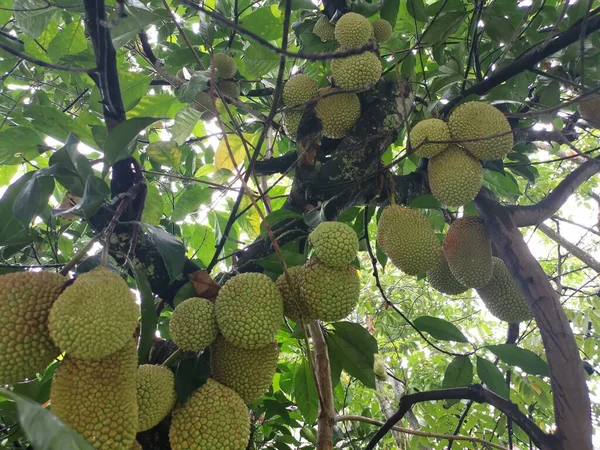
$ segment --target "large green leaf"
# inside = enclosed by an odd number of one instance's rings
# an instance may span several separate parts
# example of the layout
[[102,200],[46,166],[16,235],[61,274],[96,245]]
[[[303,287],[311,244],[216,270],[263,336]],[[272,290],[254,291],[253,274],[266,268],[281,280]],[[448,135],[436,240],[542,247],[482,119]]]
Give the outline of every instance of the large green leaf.
[[396,23],[399,10],[400,6],[400,0],[383,0],[383,5],[380,14],[381,18],[388,21],[394,27]]
[[14,0],[14,16],[19,29],[31,38],[35,39],[39,37],[49,23],[56,10],[50,3],[42,0]]
[[257,43],[252,43],[248,48],[245,53],[244,61],[247,72],[252,76],[261,77],[276,68],[279,63],[279,56],[275,53],[261,45]]
[[104,148],[104,155],[105,171],[116,162],[120,160],[128,157],[133,153],[139,133],[152,124],[161,119],[149,117],[136,117],[125,121],[121,123],[110,132],[107,137]]
[[111,30],[111,34],[113,45],[117,48],[124,46],[136,37],[139,32],[149,25],[159,21],[165,14],[160,15],[143,7],[137,7],[142,5],[142,3],[138,2],[135,7],[130,4],[125,4],[125,10],[126,16],[119,19],[118,23],[113,26]]
[[48,47],[48,54],[51,60],[55,62],[59,62],[63,56],[74,54],[84,51],[87,47],[84,31],[84,27],[81,21],[77,20],[72,22],[64,27],[62,29],[53,39]]
[[182,271],[185,261],[185,247],[182,242],[172,235],[166,232],[164,229],[146,224],[144,226],[153,241],[163,260],[171,281],[177,277]]
[[305,361],[296,365],[293,378],[294,395],[298,409],[308,424],[311,424],[315,422],[317,417],[319,401],[314,378],[309,364]]
[[21,190],[15,199],[12,210],[17,219],[27,228],[34,217],[42,211],[48,205],[48,200],[54,189],[54,178],[46,176],[43,169],[35,172],[33,176],[24,184]]
[[447,367],[444,376],[442,387],[445,388],[462,387],[470,385],[473,380],[473,366],[468,356],[456,356]]
[[50,167],[54,165],[64,170],[56,172],[56,177],[57,181],[67,188],[73,194],[77,196],[82,196],[84,192],[86,180],[88,176],[93,174],[93,170],[88,159],[78,151],[78,147],[79,141],[71,134],[63,147],[58,150],[50,157],[49,162]]
[[23,157],[29,160],[35,159],[40,153],[40,149],[44,144],[43,136],[35,130],[22,126],[6,128],[0,132],[0,164],[19,164],[23,162]]
[[150,285],[146,276],[135,264],[131,264],[130,267],[135,277],[137,288],[141,298],[141,318],[140,335],[138,349],[138,356],[139,364],[145,364],[148,360],[150,351],[154,342],[157,324],[157,319],[156,308],[154,302],[154,296]]
[[497,394],[507,399],[509,398],[509,390],[505,378],[496,365],[484,358],[477,356],[477,374],[486,387]]
[[185,403],[192,393],[205,384],[210,375],[210,361],[208,351],[204,353],[183,359],[176,363],[175,376],[175,390],[179,402]]
[[179,197],[173,211],[172,219],[175,221],[183,220],[188,214],[191,214],[197,211],[200,205],[208,203],[212,196],[213,191],[205,186],[197,184],[183,191]]
[[468,13],[462,12],[450,12],[441,15],[431,24],[427,28],[422,37],[422,43],[425,45],[434,45],[442,43],[450,36],[455,33],[468,16]]
[[253,12],[240,20],[240,24],[246,29],[255,33],[267,40],[274,40],[282,37],[283,31],[283,16],[275,17],[270,7],[263,7],[257,9]]
[[513,344],[500,344],[498,345],[489,345],[485,347],[488,349],[506,363],[510,365],[519,367],[526,372],[531,374],[545,376],[550,376],[549,369],[547,363],[535,353],[529,350],[521,348]]
[[445,320],[429,316],[421,316],[413,321],[416,328],[423,332],[426,332],[436,339],[448,341],[463,342],[468,342],[468,340],[460,330],[453,324]]

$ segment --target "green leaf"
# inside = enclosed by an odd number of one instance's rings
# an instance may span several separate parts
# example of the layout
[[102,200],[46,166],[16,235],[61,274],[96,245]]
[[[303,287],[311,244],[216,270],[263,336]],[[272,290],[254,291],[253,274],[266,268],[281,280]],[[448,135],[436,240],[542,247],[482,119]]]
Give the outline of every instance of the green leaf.
[[[161,16],[145,8],[131,6],[131,4],[125,3],[125,10],[126,16],[119,18],[118,23],[111,28],[111,36],[114,47],[119,48],[125,45],[135,38],[139,32],[149,25],[150,25],[161,20]],[[138,6],[143,3],[137,2]]]
[[76,20],[65,26],[62,29],[54,38],[50,43],[47,50],[50,58],[53,62],[58,63],[63,56],[76,54],[87,49],[87,44],[82,21]]
[[153,240],[164,262],[166,270],[169,275],[170,281],[174,280],[181,272],[183,268],[185,260],[185,247],[183,243],[160,227],[155,227],[147,224],[143,224],[152,240]]
[[400,6],[400,0],[383,0],[383,5],[380,14],[381,18],[386,20],[392,25],[392,29],[395,26]]
[[279,18],[275,17],[270,7],[261,7],[241,19],[240,23],[243,27],[267,40],[275,40],[281,38],[283,31],[283,27],[282,14]]
[[59,210],[59,209],[52,211],[56,215],[73,214],[81,217],[88,218],[94,215],[98,210],[106,199],[110,194],[110,188],[104,180],[92,174],[88,176],[85,182],[85,188],[81,202],[66,210]]
[[489,345],[485,347],[496,355],[504,362],[512,366],[516,366],[520,368],[524,371],[530,374],[544,376],[550,376],[549,369],[547,363],[535,353],[529,350],[521,348],[513,344],[501,344],[497,345]]
[[65,145],[54,153],[50,158],[48,162],[49,166],[56,166],[64,169],[55,175],[58,182],[64,186],[73,194],[80,197],[84,194],[85,184],[88,176],[93,175],[93,170],[88,159],[78,151],[79,140],[72,135],[70,135]]
[[179,102],[170,94],[158,94],[154,95],[149,95],[142,97],[136,106],[132,110],[128,111],[128,117],[133,118],[146,117],[150,116],[161,117],[174,118],[177,112],[186,105]]
[[489,389],[504,398],[509,399],[509,390],[505,379],[503,375],[497,367],[493,363],[486,359],[479,356],[477,356],[477,375],[486,386]]
[[427,22],[427,15],[425,6],[423,0],[408,0],[406,5],[408,13],[415,19],[420,22]]
[[468,340],[458,328],[453,324],[445,320],[429,316],[421,316],[413,321],[413,323],[417,329],[423,332],[426,332],[436,339],[445,341],[468,342]]
[[130,264],[130,268],[134,275],[136,282],[137,288],[141,298],[141,320],[140,335],[138,349],[138,358],[139,364],[144,364],[148,362],[149,354],[154,342],[157,324],[157,319],[156,308],[154,302],[154,295],[148,280],[143,271],[138,269],[135,264]]
[[473,380],[473,366],[468,356],[458,356],[452,360],[446,369],[442,385],[443,388],[463,387],[471,384]]
[[261,45],[252,42],[245,52],[244,61],[247,72],[251,75],[257,77],[261,77],[276,68],[279,63],[279,57],[277,54]]
[[351,11],[357,13],[366,17],[370,17],[374,15],[379,12],[383,5],[382,0],[375,2],[371,2],[364,0],[356,0],[351,3]]
[[24,227],[28,227],[32,220],[37,215],[47,206],[49,198],[53,191],[55,186],[53,177],[44,176],[43,169],[35,172],[33,176],[26,182],[17,196],[13,205],[13,212],[17,219],[22,223]]
[[24,160],[19,156],[21,155],[28,160],[32,160],[39,156],[39,148],[45,145],[43,136],[33,129],[22,126],[15,126],[0,131],[0,164],[21,164]]
[[31,445],[35,446],[36,450],[93,450],[93,447],[78,434],[59,419],[53,413],[46,409],[40,404],[19,395],[13,392],[0,388],[0,396],[13,400],[16,405],[18,414],[18,420],[26,435]]
[[[290,210],[284,209],[281,209],[274,211],[266,216],[265,220],[270,227],[274,226],[273,225],[286,219],[302,219],[302,215]],[[265,238],[269,237],[264,222],[260,223],[260,233],[261,237]]]
[[308,424],[312,424],[316,421],[318,410],[318,396],[315,385],[315,381],[309,364],[305,361],[296,365],[293,378],[294,395],[298,409]]
[[176,93],[179,100],[183,102],[189,103],[193,102],[197,94],[203,91],[207,91],[211,78],[212,70],[208,69],[193,72],[190,80],[177,89]]
[[183,191],[183,193],[179,196],[174,208],[172,216],[172,221],[179,221],[184,219],[189,214],[197,212],[200,206],[209,202],[212,196],[213,191],[207,187],[197,184]]
[[138,134],[149,126],[162,118],[142,117],[136,117],[125,121],[116,126],[107,136],[104,148],[104,157],[105,171],[116,162],[120,160],[128,157],[133,153]]
[[171,127],[172,138],[177,144],[181,145],[189,138],[202,114],[203,113],[191,107],[183,108],[175,115],[175,122],[172,128]]
[[450,12],[439,16],[438,16],[434,23],[429,25],[426,31],[422,36],[422,43],[425,45],[429,45],[433,46],[443,42],[457,30],[468,16],[468,13],[464,12]]
[[409,202],[408,206],[415,208],[428,209],[437,209],[441,207],[440,203],[433,195],[429,194],[424,194],[416,197]]
[[15,0],[13,8],[15,9],[14,15],[17,25],[21,31],[34,40],[39,37],[49,23],[56,10],[56,7],[50,7],[48,3],[41,0]]
[[498,195],[515,201],[521,194],[519,186],[517,182],[512,175],[508,174],[504,175],[498,172],[486,169],[484,169],[484,186],[490,189]]
[[335,330],[334,333],[326,333],[327,344],[333,352],[340,356],[343,369],[351,375],[359,380],[366,386],[375,389],[375,376],[373,372],[374,354],[378,352],[377,340],[365,329],[359,324],[348,322],[337,322],[332,324]]
[[192,393],[205,384],[210,375],[210,367],[209,352],[204,352],[199,356],[195,356],[181,360],[177,364],[175,372],[175,390],[179,402],[184,403]]
[[17,197],[24,187],[32,178],[36,171],[30,171],[21,177],[11,185],[9,186],[0,199],[0,216],[2,219],[0,222],[0,245],[4,245],[15,244],[19,242],[28,242],[27,231],[13,212],[13,208]]
[[154,183],[147,183],[147,192],[144,204],[144,209],[142,215],[141,221],[155,226],[159,225],[163,215],[163,201],[158,188]]
[[[125,111],[128,111],[135,107],[141,99],[143,97],[147,94],[150,84],[150,78],[145,74],[126,71],[119,71],[119,83]],[[99,93],[96,88],[93,92],[98,92],[98,100],[99,98]],[[90,99],[90,103],[91,105],[94,99]]]
[[173,168],[178,169],[181,163],[183,155],[176,142],[174,141],[159,141],[149,144],[146,148],[146,154],[156,163]]

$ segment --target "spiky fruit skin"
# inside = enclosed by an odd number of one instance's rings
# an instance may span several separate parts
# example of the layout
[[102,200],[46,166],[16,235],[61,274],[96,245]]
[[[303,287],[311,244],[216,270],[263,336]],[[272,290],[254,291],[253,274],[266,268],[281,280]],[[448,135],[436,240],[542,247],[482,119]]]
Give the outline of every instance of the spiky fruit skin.
[[100,266],[77,277],[74,282],[66,288],[54,303],[49,316],[49,324],[50,334],[55,344],[63,351],[76,358],[89,359],[101,359],[121,349],[132,337],[138,322],[139,308],[132,293],[127,284],[118,274]]
[[472,156],[466,151],[456,145],[452,144],[442,153],[429,160],[428,165],[428,177],[431,190],[434,197],[442,203],[448,206],[461,206],[473,200],[481,188],[483,181],[483,171],[480,162]]
[[[488,161],[502,159],[513,149],[513,137],[510,124],[502,112],[489,104],[475,101],[465,103],[457,107],[451,114],[448,121],[448,126],[452,137],[457,143],[465,148],[476,158],[482,161]],[[468,141],[468,139],[478,139]]]
[[7,274],[0,276],[0,385],[17,383],[25,379],[34,377],[36,373],[46,368],[60,352],[51,339],[47,324],[50,309],[59,295],[66,278],[55,273],[49,272],[20,272]]
[[363,16],[359,14],[351,12],[348,12],[341,17],[336,24],[334,32],[336,39],[343,48],[359,48],[366,44],[369,40],[373,32],[373,29],[369,21]]
[[237,71],[237,65],[232,57],[224,53],[217,53],[213,55],[212,62],[214,68],[218,70],[219,74],[219,78],[224,79],[228,79],[234,77]]
[[341,320],[351,313],[357,304],[360,292],[360,280],[356,269],[350,265],[343,268],[333,268],[327,266],[317,259],[312,259],[303,266],[299,276],[300,295],[318,320],[329,321]]
[[600,128],[600,94],[591,94],[583,99],[578,105],[578,110],[582,118],[588,122],[591,125],[597,128]]
[[408,275],[417,275],[426,272],[436,264],[441,246],[428,220],[420,211],[398,205],[390,205],[384,209],[378,222],[377,239],[381,248],[390,259],[393,264]]
[[388,41],[392,37],[393,31],[392,25],[388,21],[384,19],[379,19],[372,23],[373,30],[375,39],[378,43],[382,43]]
[[279,329],[283,316],[283,300],[277,287],[273,281],[265,275],[260,273],[242,273],[228,280],[219,292],[215,306],[216,315],[219,328],[224,337],[233,344],[242,348],[251,349],[256,349],[264,347],[273,341],[274,334]]
[[212,376],[215,380],[235,391],[248,405],[259,399],[269,390],[277,365],[279,349],[276,343],[272,343],[262,348],[254,350],[242,349],[231,344],[220,336],[211,347],[210,355]]
[[169,330],[173,342],[180,348],[185,351],[198,351],[209,346],[216,338],[218,331],[218,327],[216,319],[214,303],[206,299],[200,298],[190,298],[179,304],[175,309],[169,323]]
[[134,439],[134,441],[131,447],[130,446],[130,450],[143,450],[142,446],[136,441]]
[[221,93],[222,94],[235,99],[239,98],[240,94],[240,87],[238,82],[234,81],[227,80],[223,80],[218,83],[218,88]]
[[531,310],[519,288],[511,276],[509,271],[505,264],[500,258],[492,257],[492,263],[493,273],[489,283],[485,286],[478,288],[477,291],[480,297],[491,314],[502,321],[511,322],[519,322],[529,320],[533,318],[533,314]]
[[289,110],[284,113],[283,120],[283,124],[285,128],[286,133],[290,139],[295,141],[297,138],[297,133],[303,114],[303,110]]
[[301,271],[301,266],[294,266],[287,269],[292,282],[292,287],[290,288],[285,274],[280,275],[276,281],[276,285],[280,291],[283,299],[283,307],[284,315],[297,322],[301,319],[306,323],[316,319],[313,312],[310,309],[308,305],[300,294],[299,278],[298,278]]
[[322,15],[315,24],[313,28],[313,33],[319,37],[323,42],[327,41],[331,41],[335,40],[335,26],[329,22],[329,19],[324,15]]
[[464,286],[478,288],[486,285],[492,277],[492,263],[491,240],[480,217],[464,217],[454,221],[450,227],[443,243],[443,250],[450,269],[455,278]]
[[319,224],[309,235],[309,241],[313,248],[315,256],[327,266],[337,268],[343,268],[352,262],[356,257],[359,246],[358,238],[355,232],[351,227],[344,223],[332,221],[327,221]]
[[427,277],[431,286],[439,292],[448,295],[458,295],[466,292],[468,288],[459,283],[452,273],[448,265],[446,258],[441,251],[437,262],[427,273]]
[[307,75],[303,74],[298,74],[289,78],[285,84],[283,90],[283,100],[285,105],[291,106],[303,104],[315,96],[316,96],[318,88],[316,81]]
[[137,355],[134,341],[131,337],[122,349],[101,360],[85,360],[66,355],[54,377],[51,389],[52,412],[86,439],[95,449],[110,450],[129,450],[135,438],[138,425],[138,412],[136,388]]
[[138,367],[136,380],[137,386],[137,399],[139,418],[137,431],[145,431],[155,426],[170,413],[175,404],[176,399],[174,375],[168,368],[161,366],[146,364]]
[[[361,111],[360,102],[357,95],[353,93],[340,93],[322,98],[318,100],[315,111],[322,124],[322,134],[327,137],[334,139],[338,139],[344,137],[353,128],[360,116]],[[330,87],[321,91],[321,94],[327,94],[333,91]]]
[[[447,123],[439,119],[432,118],[420,121],[412,128],[409,135],[411,147],[415,149],[415,154],[424,158],[432,158],[438,155],[448,148],[449,142],[451,138],[450,132]],[[429,141],[446,141],[446,143],[422,143],[426,140]]]
[[331,71],[336,84],[343,89],[355,89],[375,84],[381,76],[382,70],[381,62],[378,56],[371,52],[365,52],[360,54],[350,56],[338,59],[333,59],[331,63]]
[[193,393],[183,405],[175,408],[169,432],[169,439],[172,450],[245,450],[250,436],[250,424],[248,410],[242,399],[231,389],[212,379],[208,379],[206,383]]
[[205,113],[209,113],[212,114],[212,103],[210,94],[206,92],[200,92],[196,94],[194,104],[193,102],[192,107],[198,111]]

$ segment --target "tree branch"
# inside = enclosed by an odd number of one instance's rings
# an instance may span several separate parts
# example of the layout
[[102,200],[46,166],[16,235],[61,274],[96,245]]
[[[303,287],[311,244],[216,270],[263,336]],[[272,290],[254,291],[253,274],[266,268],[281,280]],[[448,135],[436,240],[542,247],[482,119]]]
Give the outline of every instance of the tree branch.
[[377,444],[393,426],[403,418],[406,413],[415,404],[427,401],[450,400],[459,400],[466,399],[489,404],[501,411],[521,427],[541,450],[552,450],[558,448],[553,446],[556,442],[556,438],[545,433],[513,403],[484,388],[479,384],[473,384],[468,387],[462,388],[456,388],[427,391],[404,395],[401,399],[398,409],[394,415],[386,421],[373,437],[364,450],[373,450]]
[[542,223],[537,226],[540,231],[558,244],[563,247],[573,255],[599,274],[600,274],[600,263],[589,254],[570,242],[561,235],[546,225]]
[[535,205],[525,206],[506,206],[507,212],[512,215],[512,219],[517,227],[524,227],[537,225],[549,218],[559,210],[566,201],[579,187],[583,183],[600,171],[600,159],[595,158],[586,161],[564,178],[555,189],[542,200]]
[[0,49],[1,49],[12,55],[39,66],[50,69],[63,71],[68,72],[80,73],[93,74],[97,73],[98,69],[96,68],[81,68],[57,65],[38,59],[24,53],[19,52],[11,47],[0,42]]

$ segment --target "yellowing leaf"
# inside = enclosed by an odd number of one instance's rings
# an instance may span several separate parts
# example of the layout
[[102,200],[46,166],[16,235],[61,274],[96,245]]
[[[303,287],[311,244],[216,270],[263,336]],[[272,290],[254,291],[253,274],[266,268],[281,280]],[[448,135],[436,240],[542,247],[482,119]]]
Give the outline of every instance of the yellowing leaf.
[[[227,135],[227,141],[222,138],[220,142],[215,154],[215,166],[217,170],[222,169],[227,169],[232,171],[247,159],[244,143],[238,135]],[[244,139],[249,152],[251,153],[254,151],[250,145],[252,143],[252,139],[256,135],[248,134],[243,134]],[[228,143],[231,150],[231,155],[228,149],[227,145]],[[233,157],[235,164],[232,160],[231,156]]]

